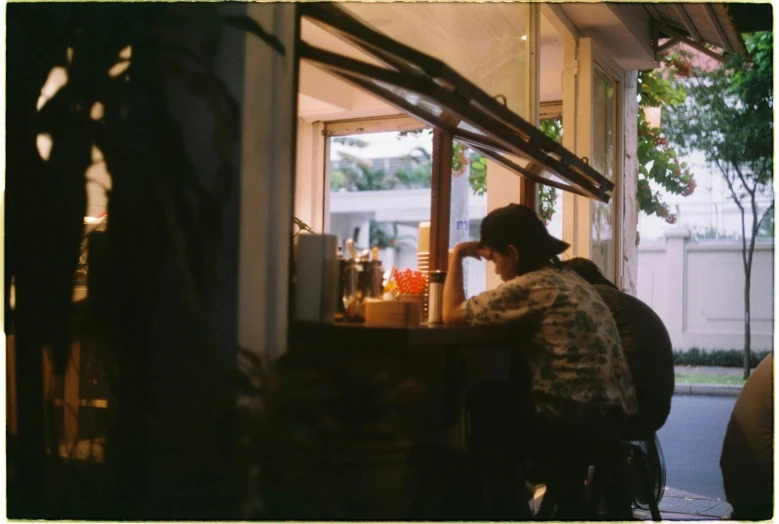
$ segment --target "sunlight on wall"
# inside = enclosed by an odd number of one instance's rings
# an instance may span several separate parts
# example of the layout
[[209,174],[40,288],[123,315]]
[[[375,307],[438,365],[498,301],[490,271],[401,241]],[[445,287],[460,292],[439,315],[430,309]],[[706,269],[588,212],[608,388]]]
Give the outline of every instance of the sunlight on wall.
[[130,65],[130,60],[132,53],[132,49],[130,45],[120,51],[119,55],[120,61],[118,62],[109,70],[108,75],[113,78],[118,77],[128,69]]
[[58,66],[53,68],[52,68],[42,89],[36,105],[37,110],[40,111],[44,106],[68,81],[68,75],[66,69],[63,67]]
[[47,133],[39,133],[36,138],[36,145],[38,152],[40,156],[44,161],[48,161],[50,156],[53,143],[51,135]]
[[91,157],[93,163],[87,170],[85,175],[86,181],[87,200],[86,217],[98,217],[107,210],[108,199],[107,194],[112,189],[112,180],[109,171],[107,170],[102,151],[95,145],[93,145]]
[[93,120],[97,121],[103,118],[104,112],[104,105],[100,102],[95,102],[90,110],[90,116]]

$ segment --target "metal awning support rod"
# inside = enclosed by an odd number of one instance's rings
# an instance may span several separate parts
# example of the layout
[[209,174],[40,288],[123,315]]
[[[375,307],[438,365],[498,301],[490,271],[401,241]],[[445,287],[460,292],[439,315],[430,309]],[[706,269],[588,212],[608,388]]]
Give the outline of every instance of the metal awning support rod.
[[[588,166],[586,170],[580,170],[581,161],[576,157],[576,165],[570,165],[571,157],[556,159],[534,144],[524,139],[505,124],[499,121],[486,121],[486,115],[474,110],[468,102],[453,94],[441,86],[436,86],[434,96],[445,102],[449,110],[436,118],[427,118],[417,112],[415,108],[400,97],[382,88],[382,97],[400,109],[411,113],[432,126],[446,130],[456,137],[470,134],[456,127],[456,122],[465,120],[493,137],[495,145],[506,151],[521,157],[526,157],[530,154],[536,157],[534,161],[553,171],[566,173],[567,178],[581,187],[587,195],[607,203],[609,198],[608,193],[614,186],[613,182],[603,178],[595,183],[589,176],[590,172],[600,176]],[[301,57],[323,66],[345,80],[371,91],[379,88],[372,86],[369,78],[376,78],[383,82],[403,88],[425,92],[425,87],[415,79],[390,70],[386,70],[314,47],[301,42],[298,52]]]
[[680,43],[680,39],[676,37],[671,37],[670,39],[661,45],[658,46],[655,50],[656,55],[658,55]]
[[534,173],[532,169],[524,168],[492,151],[482,147],[459,140],[456,141],[463,142],[470,148],[486,157],[490,158],[504,165],[521,174],[525,177],[539,184],[544,185],[590,198],[592,196],[576,188],[562,184],[552,180],[541,177]]
[[[671,36],[672,41],[675,41],[674,45],[679,43],[683,43],[721,63],[726,60],[726,54],[719,54],[713,51],[700,42],[697,42],[692,39],[682,31],[669,26],[661,22],[656,22],[656,28],[666,34]],[[667,42],[660,46],[656,46],[655,50],[656,54],[662,53],[666,49],[673,46],[668,46],[669,42]]]
[[701,36],[689,15],[686,11],[683,5],[676,3],[671,4],[681,20],[690,36],[694,41],[699,42],[702,40]]
[[721,43],[723,44],[722,47],[726,52],[732,52],[733,50],[717,17],[713,10],[712,6],[708,3],[704,3],[703,5],[706,13],[719,38]]
[[[435,79],[436,83],[451,94],[455,89],[460,98],[473,101],[491,116],[510,125],[516,133],[521,134],[531,148],[553,153],[561,158],[557,168],[564,166],[575,169],[590,179],[597,180],[602,176],[549,137],[539,133],[536,127],[520,118],[471,82],[460,75],[445,63],[435,58],[425,55],[366,26],[351,14],[334,5],[312,3],[301,5],[301,14],[322,24],[324,29],[337,32],[342,37],[377,57],[383,62],[397,71],[402,71],[411,76]],[[607,192],[614,188],[612,183],[606,182]],[[413,62],[415,66],[410,66],[407,61]]]
[[[491,151],[493,158],[505,165],[516,164],[516,157],[533,164],[512,170],[528,179],[550,186],[551,176],[566,182],[555,182],[560,189],[569,190],[568,184],[586,195],[606,203],[615,185],[591,166],[495,99],[444,62],[394,40],[370,27],[346,10],[334,4],[313,4],[300,5],[298,13],[384,65],[375,65],[313,46],[302,41],[298,42],[298,56],[352,84],[363,89],[433,127],[450,140],[460,138]],[[540,169],[549,172],[550,178],[540,175]],[[445,146],[440,144],[441,152]]]

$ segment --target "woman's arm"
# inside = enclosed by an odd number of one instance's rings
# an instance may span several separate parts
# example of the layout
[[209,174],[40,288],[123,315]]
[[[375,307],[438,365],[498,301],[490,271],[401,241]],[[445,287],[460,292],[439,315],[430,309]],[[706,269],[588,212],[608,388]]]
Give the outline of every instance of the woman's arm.
[[448,271],[444,287],[442,303],[442,316],[444,324],[452,324],[465,323],[466,319],[462,311],[462,306],[465,300],[462,263],[464,258],[471,257],[481,259],[484,253],[480,247],[479,242],[467,242],[458,244],[454,249],[453,254],[449,262]]

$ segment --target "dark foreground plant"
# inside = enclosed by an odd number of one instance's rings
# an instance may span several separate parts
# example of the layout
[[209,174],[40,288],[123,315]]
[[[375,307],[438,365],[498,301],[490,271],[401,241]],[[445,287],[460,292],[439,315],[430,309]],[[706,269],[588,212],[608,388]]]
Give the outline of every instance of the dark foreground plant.
[[[68,361],[72,338],[74,274],[79,262],[86,202],[86,171],[93,163],[104,163],[112,183],[107,198],[109,222],[100,259],[90,280],[90,325],[113,364],[111,407],[116,405],[116,422],[109,437],[106,460],[114,473],[114,517],[143,517],[147,472],[144,468],[151,342],[155,309],[163,284],[183,299],[184,315],[196,336],[191,357],[217,369],[220,364],[213,356],[213,338],[204,320],[222,239],[223,211],[234,186],[240,122],[239,105],[218,72],[220,48],[230,28],[254,34],[282,54],[282,45],[248,17],[226,15],[218,5],[164,4],[61,3],[8,5],[7,104],[6,312],[16,338],[19,413],[18,450],[20,499],[9,500],[21,516],[37,518],[44,514],[61,517],[44,487],[46,447],[58,449],[58,441],[44,443],[44,419],[41,380],[43,347],[51,348],[55,374],[61,377]],[[207,145],[216,160],[211,168],[196,165],[180,113],[182,102],[209,112]],[[176,267],[174,280],[162,282],[159,277],[165,263]],[[9,308],[10,282],[15,283],[16,309]]]

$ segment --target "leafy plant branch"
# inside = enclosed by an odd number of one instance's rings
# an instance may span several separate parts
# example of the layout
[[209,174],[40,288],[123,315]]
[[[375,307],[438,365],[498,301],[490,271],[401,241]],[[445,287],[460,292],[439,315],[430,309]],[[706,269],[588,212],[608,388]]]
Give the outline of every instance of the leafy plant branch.
[[[703,152],[708,163],[715,168],[727,186],[731,198],[738,208],[741,216],[742,263],[744,274],[744,379],[750,375],[749,361],[751,350],[751,310],[750,297],[752,264],[756,238],[765,222],[773,220],[774,198],[772,180],[773,174],[773,37],[771,32],[744,34],[744,40],[750,55],[750,60],[738,55],[731,55],[724,64],[714,71],[696,71],[696,75],[681,82],[687,93],[687,100],[672,107],[663,123],[663,131],[676,146],[686,153],[697,151]],[[761,211],[758,199],[767,198],[769,202]],[[747,210],[752,216],[747,224]]]
[[660,192],[652,188],[652,181],[671,194],[689,196],[694,192],[696,185],[693,175],[686,162],[681,162],[677,153],[659,129],[650,125],[645,112],[648,108],[671,108],[684,102],[686,97],[685,85],[674,82],[675,77],[688,77],[691,73],[691,66],[688,56],[683,51],[673,51],[661,55],[662,68],[638,72],[638,94],[639,98],[637,139],[638,143],[637,152],[639,167],[637,196],[640,210],[649,215],[657,215],[673,225],[677,219],[676,215],[671,213]]

